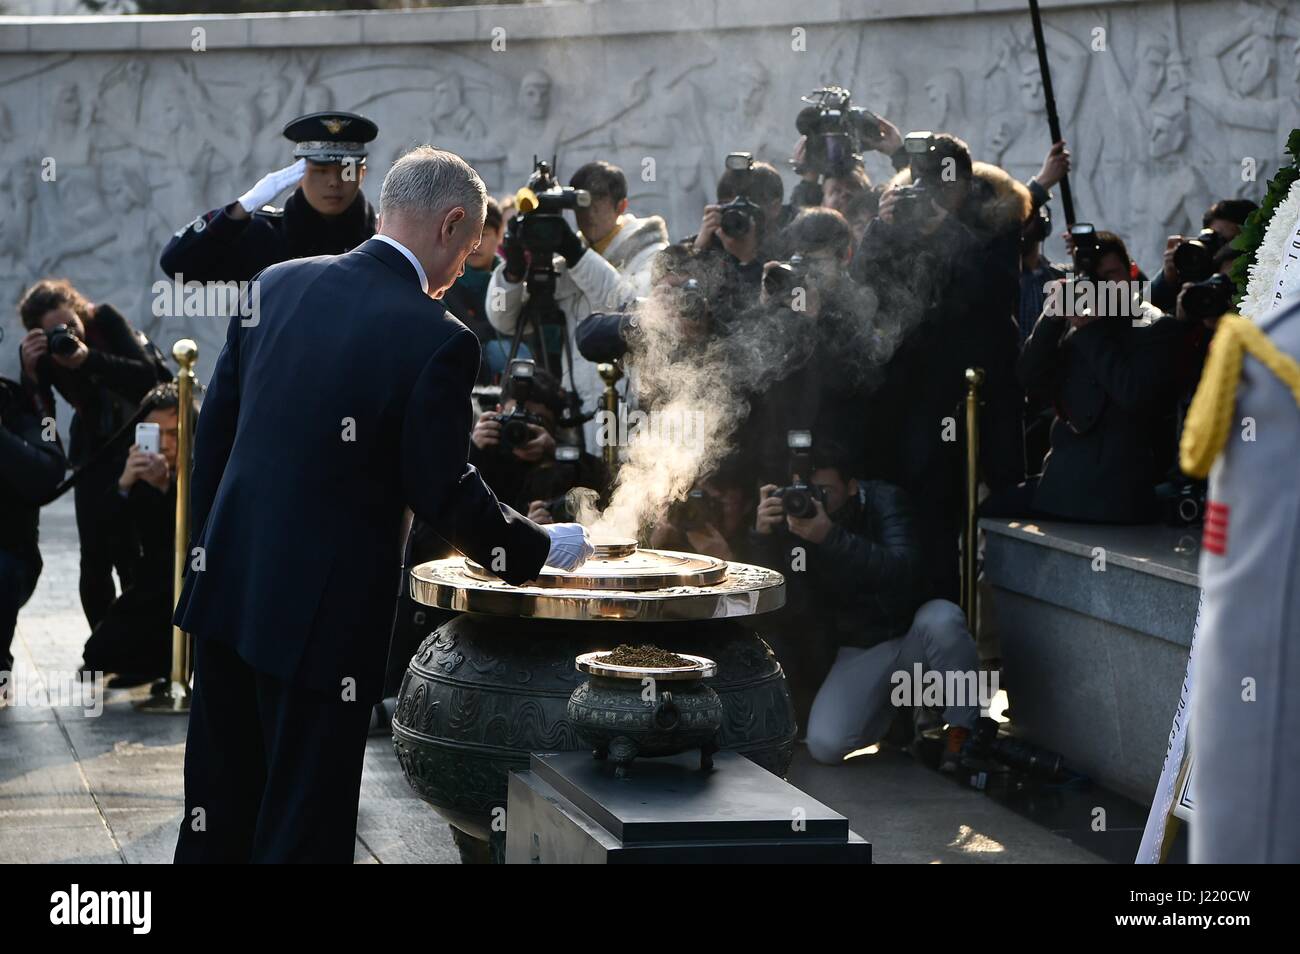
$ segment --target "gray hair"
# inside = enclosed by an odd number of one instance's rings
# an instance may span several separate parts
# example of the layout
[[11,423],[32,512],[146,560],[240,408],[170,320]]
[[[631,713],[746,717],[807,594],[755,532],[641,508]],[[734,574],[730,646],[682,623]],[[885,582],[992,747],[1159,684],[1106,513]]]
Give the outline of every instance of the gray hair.
[[385,177],[380,194],[380,214],[384,217],[397,214],[411,214],[431,217],[456,207],[464,207],[470,217],[482,217],[485,209],[487,194],[485,185],[475,170],[461,158],[453,153],[426,144],[410,150],[395,162]]

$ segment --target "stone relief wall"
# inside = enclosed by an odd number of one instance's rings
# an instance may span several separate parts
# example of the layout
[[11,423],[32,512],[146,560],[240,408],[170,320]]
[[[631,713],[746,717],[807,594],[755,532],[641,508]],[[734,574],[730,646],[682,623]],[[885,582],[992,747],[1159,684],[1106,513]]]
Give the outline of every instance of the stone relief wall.
[[[166,351],[183,334],[200,341],[202,379],[210,372],[225,330],[218,320],[155,318],[150,311],[159,252],[171,234],[202,211],[230,202],[264,173],[291,160],[280,127],[298,113],[331,107],[362,111],[380,124],[365,189],[373,201],[390,162],[412,143],[427,141],[457,151],[477,166],[495,195],[511,193],[528,177],[533,155],[558,155],[563,178],[591,157],[613,160],[628,172],[634,212],[665,214],[675,237],[693,232],[728,151],[745,149],[786,169],[801,94],[825,82],[849,86],[858,103],[892,118],[901,128],[952,131],[971,143],[976,158],[999,163],[1022,179],[1036,172],[1048,142],[1043,95],[1027,17],[1019,4],[1003,3],[931,2],[893,19],[875,9],[853,15],[854,4],[756,2],[711,6],[703,29],[692,23],[693,6],[672,0],[624,4],[611,2],[575,10],[485,8],[468,28],[462,13],[378,14],[383,40],[342,44],[334,33],[371,29],[354,15],[318,14],[248,26],[215,19],[140,23],[130,39],[105,50],[86,32],[107,26],[0,23],[0,328],[0,374],[16,374],[19,327],[13,306],[25,285],[43,275],[68,276],[94,299],[115,303]],[[1165,234],[1198,228],[1202,211],[1218,197],[1261,195],[1289,129],[1300,124],[1300,12],[1269,1],[1071,5],[1045,9],[1059,108],[1075,159],[1074,188],[1078,217],[1121,233],[1147,272],[1158,268]],[[207,52],[191,52],[191,26],[211,22],[217,28],[278,30],[283,42],[211,43]],[[506,24],[506,51],[493,51],[493,22]],[[539,15],[557,17],[550,31],[525,29]],[[633,27],[612,27],[621,8],[633,14]],[[889,171],[875,155],[868,169],[877,181]],[[1254,161],[1257,181],[1243,181],[1243,163]],[[1097,27],[1105,30],[1105,50],[1094,50]],[[53,158],[55,179],[41,174]],[[653,159],[653,182],[642,176]]]

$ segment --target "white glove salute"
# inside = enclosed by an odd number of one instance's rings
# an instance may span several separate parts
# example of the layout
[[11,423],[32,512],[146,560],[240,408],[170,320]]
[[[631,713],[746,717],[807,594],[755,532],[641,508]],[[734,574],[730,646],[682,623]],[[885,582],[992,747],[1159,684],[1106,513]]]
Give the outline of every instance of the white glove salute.
[[306,159],[300,159],[291,165],[267,174],[263,177],[249,190],[237,200],[241,207],[250,214],[270,202],[287,189],[297,184],[306,172]]
[[541,526],[550,538],[550,550],[545,563],[549,566],[567,571],[576,569],[588,560],[595,552],[595,546],[589,542],[586,528],[582,524],[572,523],[560,523]]

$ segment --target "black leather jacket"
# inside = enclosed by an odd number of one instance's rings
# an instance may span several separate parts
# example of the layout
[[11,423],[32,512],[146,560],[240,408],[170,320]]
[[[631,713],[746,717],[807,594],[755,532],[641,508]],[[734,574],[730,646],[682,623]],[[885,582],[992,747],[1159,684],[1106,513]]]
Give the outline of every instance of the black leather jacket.
[[900,488],[882,481],[859,481],[858,493],[830,517],[835,525],[821,544],[812,544],[784,530],[771,534],[750,533],[754,559],[786,575],[788,618],[798,621],[805,619],[829,630],[838,645],[865,648],[905,634],[926,593],[922,546],[908,496]]

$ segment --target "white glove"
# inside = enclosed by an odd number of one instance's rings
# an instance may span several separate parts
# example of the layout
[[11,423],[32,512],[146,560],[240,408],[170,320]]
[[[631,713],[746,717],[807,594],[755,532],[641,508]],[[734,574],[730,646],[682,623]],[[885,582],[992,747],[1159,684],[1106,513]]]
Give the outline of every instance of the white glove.
[[550,550],[546,561],[547,565],[567,571],[573,570],[585,563],[595,552],[595,546],[589,542],[586,528],[582,524],[572,523],[560,523],[541,526],[550,538]]
[[298,160],[291,165],[267,174],[263,177],[249,190],[237,200],[243,209],[250,214],[270,202],[287,189],[297,184],[306,172],[306,158]]

